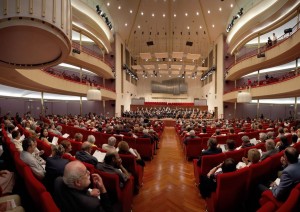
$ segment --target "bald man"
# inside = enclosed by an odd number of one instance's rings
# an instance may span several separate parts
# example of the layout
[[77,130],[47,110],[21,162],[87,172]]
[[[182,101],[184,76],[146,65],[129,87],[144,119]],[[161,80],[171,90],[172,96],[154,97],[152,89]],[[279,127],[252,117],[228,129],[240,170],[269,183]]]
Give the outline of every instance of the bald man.
[[94,212],[113,211],[111,202],[109,198],[105,187],[100,176],[97,174],[92,174],[92,182],[96,188],[92,189],[89,189],[89,185],[91,184],[90,173],[84,165],[84,164],[79,161],[72,161],[65,166],[64,174],[63,177],[58,177],[55,181],[54,188],[55,194],[54,199],[61,211],[62,212],[66,212],[73,211],[77,212],[85,211]]

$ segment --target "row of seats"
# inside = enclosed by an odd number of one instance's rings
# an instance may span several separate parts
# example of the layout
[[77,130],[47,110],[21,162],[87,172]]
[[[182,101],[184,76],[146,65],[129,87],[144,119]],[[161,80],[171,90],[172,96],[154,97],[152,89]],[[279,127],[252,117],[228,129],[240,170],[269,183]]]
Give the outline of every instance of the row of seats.
[[30,167],[26,164],[20,159],[20,154],[13,143],[11,142],[9,137],[8,137],[3,125],[2,126],[2,131],[4,138],[4,143],[7,147],[13,159],[16,170],[21,180],[23,185],[25,185],[27,192],[28,193],[30,198],[33,202],[34,203],[32,207],[34,207],[35,211],[52,212],[58,212],[60,211],[58,207],[56,205],[51,195],[46,189],[44,185],[35,177]]
[[[137,180],[140,186],[141,186],[143,182],[143,178],[144,168],[136,164],[136,158],[132,155],[128,155],[120,154],[122,161],[123,166],[132,174],[131,178],[128,180],[123,188],[120,188],[120,180],[118,174],[111,174],[99,171],[100,170],[95,169],[93,165],[87,163],[83,163],[91,173],[98,173],[102,178],[108,192],[114,201],[115,202],[114,206],[120,211],[127,212],[131,211],[131,205],[133,201],[134,181]],[[44,151],[43,157],[46,158],[50,156],[52,152],[51,150],[51,146],[47,143],[37,138],[37,148]],[[69,140],[72,146],[72,150],[71,154],[74,155],[77,151],[81,150],[82,143],[61,137],[59,137],[58,144],[63,140]],[[63,158],[67,159],[70,161],[76,160],[75,157],[64,154]],[[104,150],[93,146],[92,155],[95,150],[98,150],[102,152],[107,152]],[[18,126],[21,131],[26,132],[22,126]],[[50,136],[55,134],[49,133]]]
[[[245,210],[245,206],[247,207],[251,206],[252,202],[251,202],[255,194],[257,187],[259,183],[264,182],[276,177],[277,173],[281,166],[280,158],[283,156],[283,151],[271,156],[261,162],[252,165],[248,167],[243,168],[234,172],[226,173],[221,174],[217,176],[217,186],[216,191],[212,193],[211,197],[206,199],[208,211],[241,211]],[[215,164],[212,165],[212,167],[217,165],[226,158],[220,159],[220,156],[216,156],[219,157],[212,160]],[[262,198],[260,201],[263,206],[267,204],[266,198]],[[297,143],[294,147],[300,152],[300,143]],[[204,161],[203,159],[202,163],[205,163],[205,158],[215,156],[213,155],[211,156],[203,156]],[[270,192],[266,192],[267,194],[263,193],[263,197],[269,194],[269,196],[273,196]],[[200,174],[207,174],[208,171],[204,171]],[[283,211],[291,211],[289,210],[280,210]],[[272,204],[268,203],[268,207]],[[268,211],[262,209],[261,211]],[[294,195],[291,199],[295,198]],[[298,200],[294,203],[297,204]],[[276,211],[276,204],[275,209]],[[275,210],[268,210],[273,211]]]
[[300,183],[298,183],[295,188],[293,188],[288,198],[285,202],[281,202],[274,198],[272,192],[268,190],[263,193],[261,198],[260,200],[261,208],[256,212],[271,212],[275,211],[280,212],[295,212],[299,211],[300,201]]

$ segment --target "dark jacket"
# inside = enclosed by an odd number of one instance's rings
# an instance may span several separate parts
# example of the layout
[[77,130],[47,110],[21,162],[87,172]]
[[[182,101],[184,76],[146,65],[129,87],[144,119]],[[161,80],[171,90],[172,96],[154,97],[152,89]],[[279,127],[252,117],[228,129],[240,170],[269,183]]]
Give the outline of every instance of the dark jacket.
[[85,151],[81,150],[77,152],[76,151],[75,158],[83,162],[85,162],[93,165],[96,166],[98,162],[97,158],[93,156],[87,152]]

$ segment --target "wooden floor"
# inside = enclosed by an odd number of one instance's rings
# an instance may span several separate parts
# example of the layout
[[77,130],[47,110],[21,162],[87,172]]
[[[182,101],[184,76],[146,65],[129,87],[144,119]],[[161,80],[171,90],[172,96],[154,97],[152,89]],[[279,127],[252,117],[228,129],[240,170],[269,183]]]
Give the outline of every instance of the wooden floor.
[[152,161],[146,162],[143,181],[144,181],[144,186],[140,189],[140,193],[134,197],[133,206],[133,212],[146,212],[150,211],[167,212],[171,211],[174,212],[180,211],[197,212],[205,211],[205,201],[200,197],[198,189],[195,185],[192,162],[185,159],[177,136],[174,127],[165,127],[160,143],[160,148]]

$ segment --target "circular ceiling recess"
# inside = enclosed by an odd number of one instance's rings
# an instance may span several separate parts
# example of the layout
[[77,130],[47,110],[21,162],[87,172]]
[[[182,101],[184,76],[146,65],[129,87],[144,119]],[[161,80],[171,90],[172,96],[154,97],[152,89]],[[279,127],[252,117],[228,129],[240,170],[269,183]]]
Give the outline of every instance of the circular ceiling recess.
[[[23,68],[44,68],[55,65],[60,63],[69,55],[71,48],[71,9],[70,1],[64,1],[60,3],[47,5],[51,1],[43,3],[31,4],[29,0],[22,1],[8,1],[4,6],[4,13],[0,15],[0,66],[22,69]],[[58,11],[58,6],[61,7]]]

